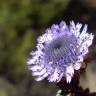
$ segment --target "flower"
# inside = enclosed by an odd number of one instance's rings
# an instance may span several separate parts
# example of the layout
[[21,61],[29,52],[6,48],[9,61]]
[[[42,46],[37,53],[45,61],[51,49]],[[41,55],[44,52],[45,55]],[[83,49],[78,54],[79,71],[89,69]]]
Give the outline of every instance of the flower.
[[46,31],[46,33],[41,36],[37,39],[37,51],[33,52],[31,52],[32,57],[27,62],[29,70],[32,70],[32,74],[33,76],[37,76],[36,80],[39,81],[45,79],[43,78],[47,78],[49,81],[50,82],[59,82],[64,76],[66,79],[67,83],[70,83],[72,78],[74,74],[74,70],[79,70],[83,61],[84,57],[88,52],[88,48],[92,43],[94,35],[93,37],[92,33],[87,33],[87,25],[84,25],[84,28],[82,29],[81,30],[82,24],[78,23],[75,25],[74,21],[71,21],[69,27],[63,20],[59,25],[55,24],[52,25],[50,29],[49,27]]

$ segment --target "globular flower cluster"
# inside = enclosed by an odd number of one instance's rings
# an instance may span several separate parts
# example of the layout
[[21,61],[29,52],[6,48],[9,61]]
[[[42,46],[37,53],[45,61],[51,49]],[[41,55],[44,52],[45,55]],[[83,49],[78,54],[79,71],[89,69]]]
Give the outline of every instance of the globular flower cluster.
[[52,25],[50,29],[49,27],[44,34],[37,39],[37,43],[38,42],[36,47],[37,49],[36,51],[32,52],[31,53],[32,58],[29,59],[27,63],[29,70],[32,70],[32,75],[37,77],[36,80],[39,81],[45,79],[43,78],[47,78],[49,81],[50,82],[59,82],[64,76],[66,79],[67,83],[70,83],[72,78],[74,74],[74,70],[79,70],[83,61],[84,57],[88,52],[88,47],[92,44],[93,38],[94,37],[91,32],[90,35],[87,31],[87,25],[84,25],[84,26],[81,30],[82,24],[78,23],[76,24],[72,21],[71,20],[70,25],[66,25],[66,24],[63,20],[59,25],[55,24]]

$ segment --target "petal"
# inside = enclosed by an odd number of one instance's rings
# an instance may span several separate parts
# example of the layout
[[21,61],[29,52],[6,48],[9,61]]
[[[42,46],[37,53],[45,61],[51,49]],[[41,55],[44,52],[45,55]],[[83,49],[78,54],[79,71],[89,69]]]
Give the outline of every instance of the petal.
[[40,50],[44,49],[44,48],[43,44],[39,44],[41,43],[37,44],[37,46],[36,46],[38,50]]
[[74,34],[76,31],[76,29],[74,21],[71,21],[70,24],[70,32],[72,32]]
[[78,23],[76,25],[76,32],[74,33],[77,38],[80,34],[80,30],[82,26],[82,24]]
[[72,66],[67,66],[66,70],[66,74],[70,74],[72,77],[74,73],[74,70]]
[[79,70],[81,66],[81,63],[75,63],[73,66],[75,70]]
[[65,28],[67,28],[66,22],[62,21],[60,23],[60,29],[61,27],[64,31]]
[[39,71],[44,68],[40,67],[42,66],[38,66],[36,65],[28,68],[30,69],[29,70],[36,71],[40,70]]
[[80,37],[81,40],[85,38],[87,35],[86,31],[87,33],[87,25],[85,25],[79,37]]
[[46,70],[44,69],[40,70],[42,71],[37,71],[33,72],[32,76],[33,75],[34,76],[38,75],[39,76],[44,74],[45,72],[46,74]]
[[58,80],[59,78],[59,76],[58,71],[60,71],[56,68],[54,72],[48,77],[48,79],[50,82],[54,82]]
[[69,29],[65,22],[63,21],[61,21],[59,26],[60,26],[59,32],[64,34],[68,34],[69,33]]
[[86,46],[81,46],[80,49],[80,55],[85,56],[88,52],[88,47]]
[[39,43],[47,42],[46,41],[44,37],[44,35],[40,36],[39,36],[37,40]]
[[55,31],[55,33],[59,31],[59,26],[57,24],[53,24],[51,27],[51,31],[54,33]]
[[62,72],[59,77],[57,81],[58,82],[61,80],[64,74],[63,72]]
[[27,65],[30,65],[35,64],[35,60],[33,59],[29,59],[31,60],[27,61]]
[[80,30],[82,26],[82,24],[78,23],[76,25],[76,31],[79,32],[80,32]]
[[78,63],[83,62],[83,57],[81,53],[80,56],[77,57],[77,61]]
[[88,34],[84,39],[84,42],[81,44],[84,45],[88,47],[91,45],[94,37],[92,34]]
[[37,77],[39,78],[34,79],[37,81],[40,81],[47,77],[48,75],[48,73],[47,73],[43,74],[44,75]]
[[47,35],[46,38],[51,41],[53,39],[51,35]]
[[67,83],[70,83],[72,78],[73,77],[69,75],[71,74],[66,74],[66,79]]

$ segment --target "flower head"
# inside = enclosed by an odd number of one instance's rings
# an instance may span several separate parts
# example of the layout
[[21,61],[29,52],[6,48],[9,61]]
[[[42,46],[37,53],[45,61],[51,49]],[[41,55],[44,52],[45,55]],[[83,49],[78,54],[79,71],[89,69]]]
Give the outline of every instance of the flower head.
[[46,31],[46,33],[41,36],[37,39],[38,42],[36,48],[37,46],[37,51],[33,52],[31,52],[32,58],[28,60],[28,67],[31,71],[32,69],[32,74],[35,76],[37,76],[36,80],[39,81],[45,79],[43,78],[47,78],[50,82],[59,82],[63,76],[66,78],[67,83],[70,83],[72,78],[74,74],[74,70],[79,70],[83,61],[84,57],[88,52],[88,48],[92,43],[94,35],[93,37],[92,33],[87,33],[87,26],[86,24],[82,30],[81,31],[82,24],[78,23],[75,25],[76,24],[72,21],[71,21],[69,26],[63,21],[58,25],[53,24],[50,29],[49,27]]

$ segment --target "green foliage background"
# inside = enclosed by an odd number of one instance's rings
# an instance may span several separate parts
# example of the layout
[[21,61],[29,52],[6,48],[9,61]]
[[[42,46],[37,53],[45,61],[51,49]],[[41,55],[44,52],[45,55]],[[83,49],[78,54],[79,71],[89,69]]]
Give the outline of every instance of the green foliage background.
[[[0,0],[0,96],[50,96],[55,96],[57,89],[53,87],[55,86],[56,87],[54,84],[50,85],[45,81],[40,83],[35,82],[31,74],[27,69],[26,62],[29,56],[29,53],[30,51],[35,49],[36,41],[37,36],[43,33],[47,26],[51,25],[56,22],[57,23],[63,19],[65,19],[65,21],[67,21],[71,19],[76,19],[74,20],[80,21],[80,19],[83,23],[88,22],[89,19],[86,17],[90,16],[90,11],[88,14],[85,10],[85,12],[82,11],[82,16],[78,11],[83,10],[79,7],[75,7],[76,5],[72,5],[76,0],[30,0]],[[46,84],[48,87],[44,93],[43,89],[45,89]],[[69,6],[73,6],[76,8],[73,8],[71,11],[71,7]],[[81,5],[82,1],[82,0],[79,0]],[[40,90],[40,91],[37,92],[37,90]],[[84,2],[83,2],[84,4],[86,3]],[[89,8],[89,7],[90,6],[86,7]],[[83,18],[78,18],[81,17]]]

